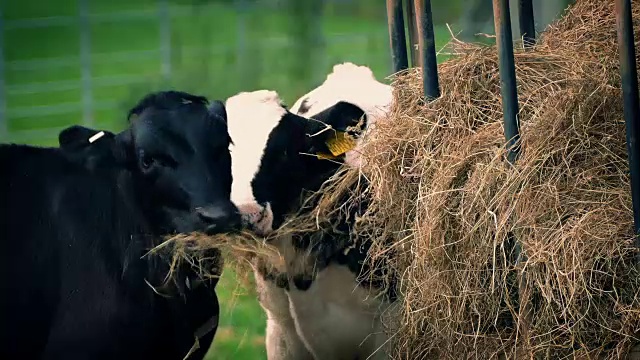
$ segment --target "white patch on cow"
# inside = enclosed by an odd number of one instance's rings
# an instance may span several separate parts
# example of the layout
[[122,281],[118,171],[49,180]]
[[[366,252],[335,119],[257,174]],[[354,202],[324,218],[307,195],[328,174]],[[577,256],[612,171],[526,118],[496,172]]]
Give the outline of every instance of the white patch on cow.
[[309,289],[304,292],[293,288],[289,292],[290,310],[295,320],[297,332],[313,355],[316,360],[351,359],[379,359],[385,359],[386,355],[381,348],[386,340],[383,331],[381,315],[385,307],[390,306],[387,302],[373,297],[367,289],[357,285],[355,274],[344,265],[330,265],[319,273]]
[[335,65],[332,72],[321,85],[300,98],[291,108],[291,112],[298,114],[303,101],[308,109],[302,116],[310,117],[330,107],[340,101],[349,102],[363,109],[368,116],[379,117],[384,116],[388,110],[393,98],[391,86],[382,83],[377,81],[372,71],[367,66],[359,66],[348,62],[341,64]]
[[105,135],[104,131],[100,131],[89,138],[89,143],[92,143],[99,139]]
[[[390,108],[393,100],[392,87],[377,81],[372,71],[367,66],[360,66],[347,62],[335,66],[322,85],[303,96],[292,106],[290,111],[305,117],[311,117],[341,101],[349,102],[361,108],[367,116],[368,120],[367,126],[355,149],[347,153],[345,157],[345,163],[358,168],[361,164],[361,155],[362,141],[380,119],[384,119]],[[305,112],[300,114],[300,108],[304,104],[309,109]]]
[[294,319],[290,312],[289,299],[285,290],[281,288],[277,287],[275,283],[265,280],[258,274],[257,269],[254,269],[255,281],[256,289],[260,304],[267,316],[266,337],[266,346],[267,358],[271,360],[314,360],[300,337],[297,333]]
[[270,133],[275,128],[286,111],[281,105],[281,101],[276,91],[262,90],[250,92],[243,92],[227,99],[225,106],[227,111],[229,133],[238,151],[231,150],[233,184],[232,182],[231,200],[236,206],[255,202],[251,186],[251,182],[258,169]]
[[[298,290],[290,283],[291,289],[287,291],[277,287],[275,283],[263,279],[255,269],[256,287],[261,305],[267,314],[266,345],[269,360],[313,359],[317,360],[388,359],[384,346],[388,339],[383,328],[382,316],[387,312],[392,312],[394,307],[382,297],[376,297],[380,292],[358,285],[356,275],[347,266],[332,264],[317,273],[309,289],[302,291]],[[309,269],[314,259],[292,246],[292,238],[290,234],[280,236],[272,240],[271,244],[276,247],[283,258],[285,266],[284,270],[290,275]]]

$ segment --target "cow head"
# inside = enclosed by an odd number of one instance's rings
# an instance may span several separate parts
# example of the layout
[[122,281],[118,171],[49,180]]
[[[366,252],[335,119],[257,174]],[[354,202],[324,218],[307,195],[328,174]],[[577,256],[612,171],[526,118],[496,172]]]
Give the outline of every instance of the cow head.
[[359,141],[343,141],[345,133],[358,137],[359,130],[368,130],[380,117],[384,116],[392,101],[391,87],[377,81],[369,68],[346,63],[336,66],[323,84],[298,100],[289,111],[284,107],[275,92],[263,90],[239,94],[227,100],[226,105],[229,116],[229,131],[236,145],[232,148],[234,182],[232,192],[232,201],[238,206],[246,224],[260,234],[265,235],[281,224],[286,214],[297,209],[304,191],[316,191],[344,163],[353,166],[360,166]]
[[232,180],[229,148],[231,141],[227,128],[226,114],[222,103],[215,101],[208,110],[206,98],[176,91],[150,93],[129,111],[129,128],[117,134],[74,126],[62,131],[59,136],[60,148],[71,157],[92,169],[117,168],[125,171],[119,173],[131,181],[135,198],[152,224],[162,233],[201,231],[211,233],[229,230],[239,225],[238,209],[229,201]]

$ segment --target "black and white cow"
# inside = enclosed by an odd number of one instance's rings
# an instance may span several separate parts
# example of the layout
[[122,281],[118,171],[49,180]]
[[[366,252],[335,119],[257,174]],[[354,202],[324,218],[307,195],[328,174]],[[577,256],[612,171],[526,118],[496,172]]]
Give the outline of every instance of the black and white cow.
[[[305,191],[317,191],[328,178],[335,174],[343,161],[352,166],[360,166],[359,145],[338,158],[326,159],[315,155],[329,153],[327,141],[337,136],[333,130],[345,131],[364,122],[368,130],[387,112],[393,98],[391,87],[377,81],[369,68],[347,63],[336,66],[323,84],[298,100],[290,112],[283,106],[276,92],[263,90],[238,94],[226,101],[229,118],[229,130],[236,143],[232,149],[233,169],[232,201],[238,206],[246,222],[260,235],[267,235],[282,224],[288,214],[298,211]],[[347,243],[330,234],[317,234],[311,237],[282,236],[271,241],[285,258],[286,272],[273,273],[265,263],[253,263],[260,302],[267,314],[267,354],[269,359],[311,359],[322,360],[387,358],[382,348],[386,340],[381,323],[381,313],[394,300],[392,292],[379,297],[375,296],[379,289],[357,284],[367,250],[366,246],[346,252]],[[333,128],[328,130],[325,123]]]
[[[224,112],[208,112],[206,98],[174,91],[149,94],[130,112],[131,126],[117,134],[75,126],[63,130],[59,136],[60,148],[41,148],[23,145],[0,145],[1,190],[0,215],[2,319],[1,359],[183,359],[198,340],[200,346],[188,359],[202,359],[213,339],[218,323],[219,307],[214,287],[218,281],[201,278],[191,268],[184,266],[167,282],[169,263],[158,256],[143,256],[167,234],[197,231],[216,233],[233,229],[241,224],[237,209],[230,201],[231,175],[230,141]],[[217,264],[218,253],[212,252],[211,264]]]

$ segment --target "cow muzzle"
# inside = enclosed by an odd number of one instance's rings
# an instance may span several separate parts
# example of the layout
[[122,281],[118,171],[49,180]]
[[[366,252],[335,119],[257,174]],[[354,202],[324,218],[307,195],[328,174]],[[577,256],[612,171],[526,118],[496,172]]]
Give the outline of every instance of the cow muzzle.
[[195,211],[199,219],[204,225],[205,234],[212,235],[218,233],[239,230],[242,224],[240,215],[238,209],[231,204],[227,205],[215,205],[196,208]]
[[272,232],[273,220],[273,213],[270,204],[268,203],[264,206],[257,203],[248,203],[244,204],[238,205],[238,209],[241,217],[242,225],[261,236],[265,236]]

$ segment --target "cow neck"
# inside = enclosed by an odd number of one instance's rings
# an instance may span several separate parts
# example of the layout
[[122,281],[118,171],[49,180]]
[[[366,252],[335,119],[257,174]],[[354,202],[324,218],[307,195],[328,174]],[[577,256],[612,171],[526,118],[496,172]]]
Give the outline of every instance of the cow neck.
[[128,234],[119,239],[122,243],[115,245],[122,251],[120,255],[122,260],[122,271],[123,277],[133,264],[139,262],[146,268],[147,280],[153,284],[160,283],[168,273],[169,265],[159,256],[148,252],[161,242],[163,237],[160,229],[151,225],[153,221],[150,215],[151,211],[148,200],[141,196],[142,190],[134,179],[134,174],[128,171],[119,173],[116,179],[118,203],[124,212],[115,218],[121,223],[113,225],[123,230],[122,234]]

